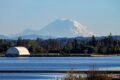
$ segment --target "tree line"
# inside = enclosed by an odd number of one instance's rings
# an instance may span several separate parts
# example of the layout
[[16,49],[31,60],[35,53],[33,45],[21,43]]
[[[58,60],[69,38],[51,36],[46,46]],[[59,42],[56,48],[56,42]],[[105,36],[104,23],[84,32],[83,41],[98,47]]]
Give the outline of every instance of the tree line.
[[112,34],[110,34],[110,35],[103,38],[98,39],[94,36],[93,36],[88,39],[89,38],[84,39],[74,38],[64,38],[58,39],[60,38],[56,39],[49,39],[45,40],[38,38],[35,40],[31,40],[23,39],[20,37],[16,40],[10,40],[4,39],[0,39],[0,53],[5,53],[10,47],[19,46],[23,46],[27,48],[30,52],[30,53],[35,54],[39,54],[44,53],[48,54],[53,53],[58,53],[62,55],[77,54],[97,54],[95,53],[104,54],[119,54],[120,52],[120,40],[117,40],[113,38]]

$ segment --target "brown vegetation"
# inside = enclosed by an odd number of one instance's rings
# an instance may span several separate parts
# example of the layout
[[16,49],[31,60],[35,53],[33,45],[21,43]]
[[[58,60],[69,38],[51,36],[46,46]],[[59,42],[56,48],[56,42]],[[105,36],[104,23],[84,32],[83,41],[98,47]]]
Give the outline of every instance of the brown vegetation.
[[[65,80],[116,80],[112,78],[114,77],[109,76],[109,74],[105,73],[101,73],[95,70],[91,70],[89,73],[85,73],[84,76],[82,76],[78,74],[73,73],[73,71],[68,72],[67,75],[62,79]],[[86,76],[85,77],[85,75],[86,75]]]

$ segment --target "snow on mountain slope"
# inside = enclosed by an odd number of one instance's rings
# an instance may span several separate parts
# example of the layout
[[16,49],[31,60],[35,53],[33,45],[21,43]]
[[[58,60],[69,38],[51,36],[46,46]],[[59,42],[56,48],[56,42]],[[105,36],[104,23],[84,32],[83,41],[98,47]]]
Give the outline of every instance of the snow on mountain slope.
[[77,35],[82,34],[84,36],[90,36],[95,35],[95,33],[90,31],[84,26],[78,22],[73,20],[72,20],[74,27],[74,33],[79,34]]

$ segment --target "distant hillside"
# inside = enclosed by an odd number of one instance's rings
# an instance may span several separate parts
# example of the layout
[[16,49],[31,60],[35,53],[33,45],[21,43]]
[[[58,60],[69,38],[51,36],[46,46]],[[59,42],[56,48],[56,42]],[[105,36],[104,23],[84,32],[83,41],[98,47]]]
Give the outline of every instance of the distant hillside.
[[[17,40],[19,36],[20,37],[23,39],[27,39],[36,40],[37,38],[46,39],[59,39],[57,40],[64,39],[74,39],[75,38],[79,40],[90,40],[92,38],[90,37],[81,37],[83,36],[75,37],[71,37],[67,38],[69,37],[64,37],[58,38],[51,36],[45,36],[33,34],[29,35],[25,35],[17,36],[12,36],[14,37],[10,36],[0,35],[0,39],[10,39]],[[112,36],[114,40],[120,40],[120,36],[118,35],[114,35]],[[102,39],[108,36],[99,36],[101,37],[96,37],[96,39]]]
[[3,35],[0,35],[0,39],[8,39],[8,37]]

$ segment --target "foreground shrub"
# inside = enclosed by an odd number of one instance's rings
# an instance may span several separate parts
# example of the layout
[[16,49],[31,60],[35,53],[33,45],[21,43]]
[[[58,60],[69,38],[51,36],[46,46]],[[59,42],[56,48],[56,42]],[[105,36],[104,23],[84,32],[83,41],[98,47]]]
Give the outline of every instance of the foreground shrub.
[[107,73],[103,73],[95,71],[91,71],[91,72],[87,74],[86,80],[112,80],[112,77],[108,76],[108,74]]

